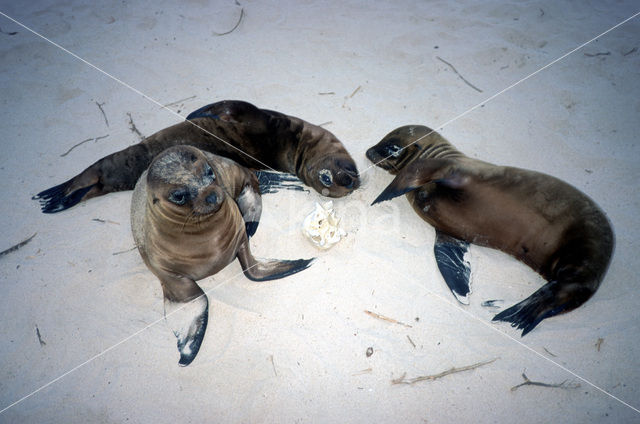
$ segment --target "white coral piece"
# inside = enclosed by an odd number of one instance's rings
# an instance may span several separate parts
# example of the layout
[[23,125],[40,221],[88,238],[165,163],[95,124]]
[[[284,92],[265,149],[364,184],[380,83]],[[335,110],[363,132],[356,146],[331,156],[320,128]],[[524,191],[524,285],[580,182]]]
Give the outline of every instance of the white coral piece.
[[316,202],[315,209],[303,220],[303,233],[318,247],[322,249],[328,249],[339,241],[346,233],[343,229],[339,227],[340,219],[336,217],[332,201],[328,201],[322,205]]

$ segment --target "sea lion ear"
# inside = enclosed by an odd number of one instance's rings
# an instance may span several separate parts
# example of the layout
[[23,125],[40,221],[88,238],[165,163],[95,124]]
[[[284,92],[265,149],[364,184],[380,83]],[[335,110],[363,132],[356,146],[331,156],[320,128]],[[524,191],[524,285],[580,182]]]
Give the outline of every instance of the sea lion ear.
[[326,169],[321,169],[318,173],[318,177],[322,185],[326,187],[331,187],[333,184],[333,174],[330,170]]

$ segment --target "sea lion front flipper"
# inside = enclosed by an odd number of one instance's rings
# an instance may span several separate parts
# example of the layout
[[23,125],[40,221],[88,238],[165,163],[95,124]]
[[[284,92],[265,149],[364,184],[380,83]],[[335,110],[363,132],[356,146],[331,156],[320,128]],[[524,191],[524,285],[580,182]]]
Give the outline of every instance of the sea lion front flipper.
[[463,304],[469,304],[470,284],[470,268],[469,263],[464,258],[465,253],[468,251],[469,243],[453,237],[436,230],[436,238],[434,248],[435,258],[440,272],[448,286],[458,301]]
[[179,366],[187,366],[194,360],[200,348],[206,330],[208,319],[208,298],[194,280],[184,276],[173,274],[160,277],[164,294],[165,318],[177,339],[177,347],[180,354]]
[[446,170],[452,161],[445,159],[428,159],[420,159],[413,162],[408,166],[399,172],[394,179],[374,201],[372,205],[394,198],[423,186],[425,184],[435,180],[439,183],[446,185],[448,180],[445,176]]
[[259,170],[255,172],[259,182],[260,194],[269,194],[278,192],[281,189],[299,191],[309,191],[305,189],[301,180],[292,174],[279,172]]
[[301,271],[309,267],[316,258],[308,259],[286,260],[263,260],[257,261],[250,251],[248,240],[245,240],[240,246],[237,253],[237,257],[240,262],[244,273],[246,277],[253,281],[266,281],[283,278]]

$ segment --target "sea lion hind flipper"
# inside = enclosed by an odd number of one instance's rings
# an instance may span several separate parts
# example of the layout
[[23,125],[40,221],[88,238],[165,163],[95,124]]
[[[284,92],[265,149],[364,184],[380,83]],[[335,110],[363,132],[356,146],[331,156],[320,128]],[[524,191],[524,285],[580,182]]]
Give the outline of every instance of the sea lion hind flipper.
[[238,248],[237,256],[246,277],[253,281],[268,281],[283,278],[299,272],[309,267],[316,258],[308,259],[286,260],[256,260],[251,253],[248,246],[248,241],[246,241]]
[[305,189],[301,180],[292,174],[272,171],[259,170],[254,172],[258,178],[260,193],[263,194],[269,194],[278,192],[280,190],[309,191]]
[[468,251],[469,243],[445,234],[436,229],[436,240],[434,246],[434,252],[436,261],[441,274],[451,291],[459,302],[466,305],[469,304],[469,296],[471,292],[470,283],[470,267],[469,262],[464,259],[464,255]]
[[521,336],[524,336],[536,327],[542,320],[574,309],[583,303],[591,296],[592,292],[580,284],[560,284],[555,281],[551,281],[542,287],[524,300],[497,314],[492,321],[499,321],[510,322],[512,327],[523,330]]
[[33,200],[38,200],[40,204],[43,213],[56,213],[67,209],[79,203],[84,197],[96,184],[93,184],[86,187],[80,188],[69,193],[69,189],[74,182],[75,178],[66,182],[45,190],[32,197]]
[[[177,347],[180,354],[179,366],[187,366],[194,360],[201,346],[205,334],[208,321],[208,298],[193,279],[182,276],[161,278],[164,294],[165,318],[177,339]],[[189,295],[188,300],[182,298]]]

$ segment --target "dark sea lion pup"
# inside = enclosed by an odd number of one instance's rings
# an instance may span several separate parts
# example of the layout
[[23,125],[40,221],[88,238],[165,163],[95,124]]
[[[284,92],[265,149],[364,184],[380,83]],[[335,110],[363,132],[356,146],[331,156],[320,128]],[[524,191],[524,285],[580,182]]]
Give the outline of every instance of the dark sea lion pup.
[[166,316],[176,336],[180,359],[179,364],[185,366],[191,363],[198,352],[207,326],[208,310],[208,299],[196,281],[215,274],[237,258],[246,277],[255,281],[266,281],[285,277],[307,268],[313,260],[255,260],[250,251],[247,232],[255,231],[261,212],[261,203],[256,175],[231,160],[202,151],[190,146],[176,146],[166,150],[156,157],[135,186],[131,208],[131,222],[134,239],[141,255],[148,268],[159,278],[163,290]]
[[139,143],[101,159],[70,180],[37,194],[34,198],[40,201],[44,213],[52,213],[64,210],[83,200],[113,192],[133,189],[137,180],[156,155],[169,147],[177,145],[190,145],[206,151],[233,159],[240,164],[253,169],[268,169],[296,175],[302,181],[324,195],[332,197],[342,197],[357,189],[360,183],[355,163],[340,141],[329,131],[298,118],[277,112],[260,109],[249,103],[241,101],[221,101],[204,107],[190,114],[187,120],[153,134]]
[[443,137],[424,126],[404,126],[393,131],[367,151],[367,157],[378,166],[398,176],[373,203],[377,203],[404,194],[419,215],[436,229],[436,258],[443,277],[458,299],[463,301],[469,293],[469,269],[463,258],[469,242],[501,250],[523,262],[542,275],[549,282],[528,298],[496,315],[493,319],[509,322],[526,334],[544,319],[576,308],[589,299],[597,289],[607,270],[614,246],[614,235],[609,222],[602,210],[587,196],[572,186],[554,177],[533,171],[494,165],[468,157],[458,151]]

